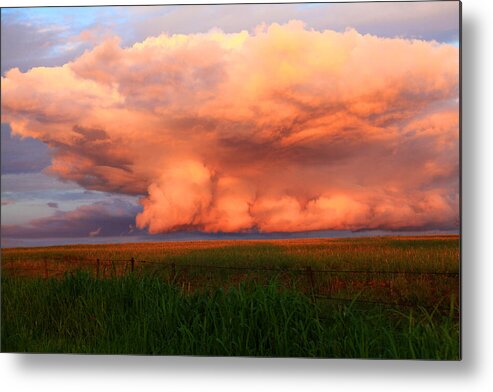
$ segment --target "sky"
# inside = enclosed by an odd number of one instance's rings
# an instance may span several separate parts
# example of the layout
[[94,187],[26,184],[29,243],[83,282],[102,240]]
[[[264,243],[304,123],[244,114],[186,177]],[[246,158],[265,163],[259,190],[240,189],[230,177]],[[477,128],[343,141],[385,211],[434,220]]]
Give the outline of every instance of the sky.
[[326,237],[415,233],[456,233],[459,228],[459,21],[458,1],[409,3],[357,3],[120,7],[2,8],[1,14],[1,247],[191,239]]

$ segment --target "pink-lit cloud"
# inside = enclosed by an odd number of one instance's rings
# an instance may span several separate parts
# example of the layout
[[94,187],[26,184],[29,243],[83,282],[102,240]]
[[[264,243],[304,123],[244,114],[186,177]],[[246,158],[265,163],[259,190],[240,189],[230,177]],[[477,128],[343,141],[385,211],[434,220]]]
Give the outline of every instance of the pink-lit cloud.
[[89,237],[94,237],[98,236],[101,232],[102,227],[98,227],[98,228],[88,233]]
[[458,49],[452,46],[417,40],[379,38],[349,30],[343,33],[311,30],[296,21],[283,25],[259,26],[254,33],[226,34],[216,29],[210,33],[153,37],[124,49],[116,36],[61,67],[34,68],[24,74],[12,68],[2,80],[2,121],[9,122],[14,134],[36,138],[50,145],[53,159],[48,172],[61,178],[71,180],[88,189],[142,195],[143,211],[136,216],[136,225],[153,233],[181,230],[194,230],[234,232],[255,229],[267,232],[273,231],[456,228],[458,219]]

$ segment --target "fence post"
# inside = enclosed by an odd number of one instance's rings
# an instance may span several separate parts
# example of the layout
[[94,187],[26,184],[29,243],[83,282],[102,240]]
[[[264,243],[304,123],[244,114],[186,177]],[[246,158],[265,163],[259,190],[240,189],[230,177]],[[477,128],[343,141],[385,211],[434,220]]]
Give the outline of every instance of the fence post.
[[135,264],[135,260],[133,256],[131,259],[131,272],[134,272]]
[[44,278],[47,279],[48,277],[48,263],[46,258],[44,258]]
[[97,258],[97,268],[96,270],[97,274],[97,278],[99,278],[100,274],[100,260],[101,259]]
[[185,285],[185,282],[188,282],[188,285],[190,285],[188,278],[188,267],[186,267],[182,269],[182,280],[184,283]]
[[175,263],[173,263],[171,264],[172,278],[172,282],[174,282],[176,278],[176,270]]
[[333,275],[332,273],[328,273],[324,275],[324,282],[326,282],[328,281],[327,285],[328,289],[328,294],[330,298],[332,296],[333,288]]
[[314,274],[312,269],[311,266],[307,266],[306,269],[307,277],[308,277],[311,289],[311,292],[312,296],[314,295],[315,291],[315,283]]

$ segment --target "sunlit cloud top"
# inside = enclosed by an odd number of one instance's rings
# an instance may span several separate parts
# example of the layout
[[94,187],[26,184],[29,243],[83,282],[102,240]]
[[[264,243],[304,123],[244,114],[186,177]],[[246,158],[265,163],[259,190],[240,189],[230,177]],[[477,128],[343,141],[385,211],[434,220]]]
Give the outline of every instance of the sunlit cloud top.
[[[395,17],[380,15],[392,21],[379,27],[385,34],[346,28],[318,28],[315,21],[291,20],[281,23],[263,23],[229,32],[227,12],[224,20],[206,31],[153,34],[144,32],[141,40],[129,44],[125,34],[104,34],[101,42],[62,64],[25,70],[11,69],[2,77],[2,121],[10,124],[13,134],[37,139],[49,146],[52,160],[48,170],[55,177],[74,182],[86,189],[141,197],[141,211],[135,211],[137,227],[153,233],[188,230],[211,232],[345,230],[453,229],[458,227],[458,48],[443,41],[395,37],[391,32]],[[175,22],[186,27],[182,19]]]

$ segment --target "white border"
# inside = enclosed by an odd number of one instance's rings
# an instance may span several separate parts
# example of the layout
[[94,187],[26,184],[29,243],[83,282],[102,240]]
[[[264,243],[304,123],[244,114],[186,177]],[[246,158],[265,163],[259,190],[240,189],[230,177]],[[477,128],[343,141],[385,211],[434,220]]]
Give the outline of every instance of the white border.
[[[493,54],[491,48],[493,24],[490,19],[493,2],[478,0],[463,0],[463,6],[463,232],[463,361],[459,362],[331,360],[221,358],[100,356],[72,355],[28,355],[0,354],[0,388],[5,391],[88,391],[102,390],[119,392],[130,391],[178,390],[205,391],[303,391],[395,391],[487,391],[493,385],[492,366],[493,346],[492,299],[493,259],[491,239],[493,216],[493,172],[493,125],[491,119]],[[0,0],[0,6],[55,5],[78,5],[207,3],[207,1],[107,0],[103,1],[48,1]],[[215,0],[208,2],[229,3],[233,1]]]

